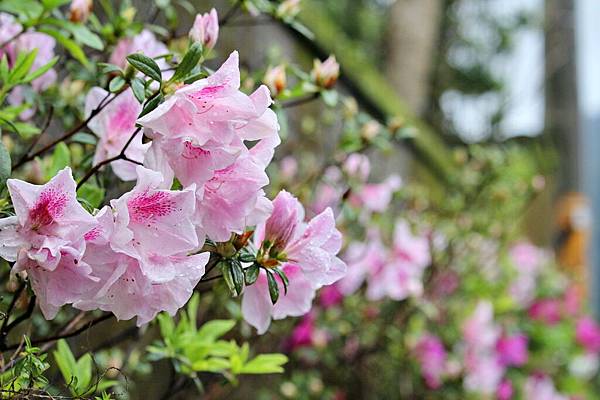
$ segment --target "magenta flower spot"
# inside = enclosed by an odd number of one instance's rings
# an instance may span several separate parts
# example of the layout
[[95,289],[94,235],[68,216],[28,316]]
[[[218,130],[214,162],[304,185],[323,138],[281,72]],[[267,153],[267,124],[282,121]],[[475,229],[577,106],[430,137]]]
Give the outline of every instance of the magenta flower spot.
[[138,223],[150,223],[155,221],[157,217],[163,217],[170,214],[176,210],[174,202],[170,198],[167,193],[161,191],[151,192],[153,193],[144,192],[129,200],[127,204],[130,212],[131,220]]
[[211,153],[210,151],[198,146],[194,146],[190,141],[184,141],[184,150],[181,156],[187,159],[197,159],[203,157],[210,157]]
[[31,223],[31,229],[35,230],[43,226],[50,225],[55,219],[59,218],[63,215],[68,199],[65,193],[57,190],[56,188],[50,187],[42,192],[34,207],[30,211],[29,216]]

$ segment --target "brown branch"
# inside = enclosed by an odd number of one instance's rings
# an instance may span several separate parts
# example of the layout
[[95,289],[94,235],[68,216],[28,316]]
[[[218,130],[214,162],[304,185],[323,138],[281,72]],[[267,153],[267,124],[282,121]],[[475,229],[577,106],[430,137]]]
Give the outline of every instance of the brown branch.
[[235,16],[235,15],[241,7],[243,3],[243,0],[237,0],[235,4],[231,7],[219,21],[219,27],[222,27],[226,25],[231,18]]
[[281,104],[280,104],[282,108],[288,108],[297,106],[305,104],[317,99],[320,95],[319,91],[311,94],[301,98],[295,99],[290,100],[286,102],[281,102]]
[[137,135],[141,131],[141,127],[138,127],[132,134],[118,155],[115,156],[102,161],[91,168],[81,180],[77,183],[77,189],[78,189],[104,166],[109,164],[117,160],[123,160],[131,162],[140,165],[144,164],[140,162],[129,158],[125,155],[127,149]]
[[39,150],[32,154],[25,154],[12,168],[13,171],[20,168],[26,163],[41,155],[52,148],[59,143],[73,136],[82,129],[107,106],[119,96],[124,91],[122,91],[109,98],[112,93],[108,93],[101,101],[95,109],[93,109],[88,117],[63,135],[43,147]]
[[[106,313],[101,316],[94,319],[88,322],[79,328],[74,330],[73,331],[44,338],[36,339],[31,341],[32,345],[37,345],[56,341],[61,339],[65,339],[77,336],[82,333],[96,325],[113,317],[113,313]],[[13,350],[17,348],[21,344],[13,344],[5,347],[4,351]]]

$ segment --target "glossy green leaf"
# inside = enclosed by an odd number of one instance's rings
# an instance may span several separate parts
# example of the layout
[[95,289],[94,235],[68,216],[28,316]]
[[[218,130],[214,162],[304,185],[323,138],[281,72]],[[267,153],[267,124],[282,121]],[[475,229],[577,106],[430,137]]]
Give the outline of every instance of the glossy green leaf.
[[145,86],[144,81],[137,77],[135,77],[131,80],[130,84],[135,97],[141,103],[143,103],[145,99]]
[[6,180],[10,177],[11,173],[11,159],[10,154],[6,148],[0,139],[0,189],[5,185]]
[[162,81],[162,76],[160,68],[156,62],[151,58],[143,54],[139,53],[135,53],[128,56],[127,57],[128,62],[136,69],[143,73],[154,80],[160,82]]
[[246,285],[251,285],[255,283],[258,278],[260,270],[260,266],[256,263],[254,263],[254,264],[245,270],[245,279]]
[[270,297],[273,304],[275,304],[277,301],[279,297],[279,288],[276,280],[273,274],[270,270],[266,269],[267,275],[267,277],[269,292]]
[[200,43],[194,42],[184,56],[181,62],[176,69],[171,81],[179,81],[184,79],[193,69],[198,63],[202,57],[203,51],[202,47]]

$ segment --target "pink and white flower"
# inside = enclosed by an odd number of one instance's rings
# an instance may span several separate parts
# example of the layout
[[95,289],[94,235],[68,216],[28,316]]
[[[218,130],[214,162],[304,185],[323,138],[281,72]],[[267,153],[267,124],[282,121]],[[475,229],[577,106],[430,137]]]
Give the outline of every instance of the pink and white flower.
[[442,379],[446,369],[447,354],[443,344],[437,336],[430,334],[424,334],[419,340],[415,348],[415,355],[420,364],[421,369],[421,373],[428,387],[432,389],[436,389],[440,387],[442,383]]
[[188,301],[195,286],[203,275],[208,258],[208,253],[189,255],[198,248],[198,240],[192,221],[194,209],[194,188],[181,191],[163,190],[163,177],[159,173],[137,166],[138,181],[133,190],[110,202],[112,207],[105,207],[98,216],[99,225],[86,234],[87,250],[83,260],[92,266],[94,276],[99,277],[99,283],[73,306],[85,310],[100,309],[114,313],[118,319],[129,319],[137,316],[138,326],[147,323],[163,310],[173,315]]
[[304,209],[297,199],[283,190],[273,201],[273,212],[264,224],[258,226],[255,233],[256,244],[261,248],[258,258],[263,265],[272,266],[273,256],[284,263],[280,268],[286,275],[289,281],[287,294],[284,294],[283,285],[277,276],[281,295],[276,303],[272,304],[269,293],[266,273],[262,270],[256,283],[246,288],[242,299],[242,312],[246,321],[257,329],[259,334],[265,333],[272,319],[282,319],[288,316],[298,316],[306,314],[310,309],[315,293],[320,287],[334,283],[345,275],[346,265],[336,256],[341,247],[341,233],[336,229],[332,211],[328,209],[305,224],[304,220]]
[[[121,151],[134,133],[136,129],[136,120],[142,110],[142,106],[135,98],[131,89],[127,89],[103,108],[88,124],[89,129],[98,136],[99,140],[93,162],[95,165],[109,158],[119,155]],[[85,110],[86,117],[90,116],[92,112],[101,102],[105,103],[110,100],[109,93],[98,87],[93,87],[86,97]],[[111,163],[111,167],[116,175],[121,179],[126,181],[136,179],[136,164],[127,160],[116,160]],[[150,145],[142,143],[143,133],[138,133],[129,145],[125,153],[128,158],[141,163]]]
[[26,271],[43,313],[47,319],[52,319],[62,305],[75,301],[88,284],[93,283],[94,278],[90,275],[91,269],[84,263],[80,262],[85,250],[84,234],[96,225],[96,221],[76,200],[76,185],[69,168],[65,168],[45,185],[36,185],[10,178],[7,183],[15,211],[16,216],[0,219],[0,255],[8,261],[15,262],[12,273]]
[[[196,185],[196,222],[200,236],[204,234],[216,241],[227,241],[232,232],[242,233],[246,226],[264,221],[271,209],[269,202],[264,195],[263,188],[269,182],[265,170],[273,155],[274,149],[279,143],[277,119],[273,111],[268,108],[272,101],[267,88],[262,86],[249,96],[239,91],[240,79],[238,53],[234,52],[222,66],[212,75],[191,85],[182,87],[155,110],[139,119],[138,123],[145,127],[147,135],[154,139],[145,163],[149,167],[162,172],[165,177],[175,177],[185,186]],[[249,150],[245,141],[258,141]]]

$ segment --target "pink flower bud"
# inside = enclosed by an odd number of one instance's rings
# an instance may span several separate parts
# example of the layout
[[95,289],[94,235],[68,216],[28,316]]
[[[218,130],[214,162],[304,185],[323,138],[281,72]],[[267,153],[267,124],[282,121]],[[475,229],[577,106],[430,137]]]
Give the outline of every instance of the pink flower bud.
[[214,47],[217,41],[219,32],[219,26],[217,13],[214,8],[209,12],[211,13],[198,14],[195,19],[194,23],[189,33],[189,38],[195,42],[200,42],[205,48],[211,49]]
[[318,86],[328,89],[331,88],[335,85],[339,76],[339,69],[340,67],[336,60],[335,56],[331,56],[323,62],[315,58],[313,69],[311,73],[312,78]]
[[300,11],[300,0],[285,0],[279,5],[277,9],[276,14],[279,18],[291,18],[297,15]]
[[93,8],[93,0],[72,0],[70,7],[70,13],[69,17],[70,21],[75,22],[82,23],[86,21],[91,13]]
[[275,96],[285,89],[287,84],[287,79],[286,75],[285,66],[279,65],[274,67],[270,67],[266,72],[263,81],[269,88],[271,92],[272,96]]

